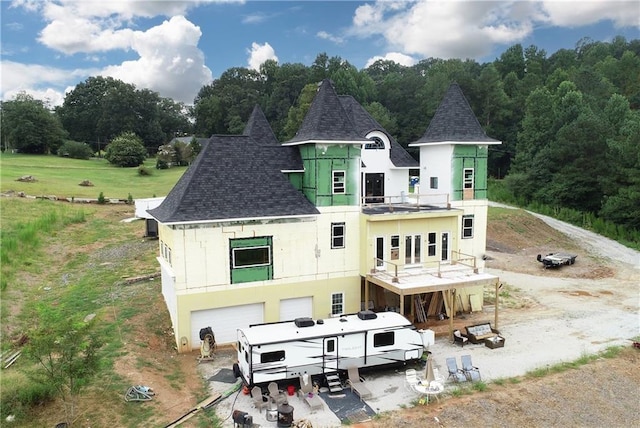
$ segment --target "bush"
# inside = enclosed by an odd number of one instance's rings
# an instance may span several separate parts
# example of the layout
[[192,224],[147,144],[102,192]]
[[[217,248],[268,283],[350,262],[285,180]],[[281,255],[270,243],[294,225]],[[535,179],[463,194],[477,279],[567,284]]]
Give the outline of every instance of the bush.
[[167,169],[169,168],[169,164],[166,160],[158,158],[156,164],[156,168],[159,169]]
[[138,136],[131,132],[125,132],[112,140],[110,144],[107,146],[104,158],[112,164],[123,167],[136,167],[142,164],[146,158],[147,152],[142,141]]
[[13,373],[10,375],[4,375],[2,382],[2,396],[0,412],[1,417],[3,421],[8,415],[13,415],[19,420],[25,418],[30,410],[54,399],[56,394],[54,386],[34,382],[18,373]]
[[104,192],[100,192],[100,193],[97,200],[98,204],[106,204],[106,199],[103,193]]
[[138,174],[141,176],[147,176],[151,175],[151,171],[147,169],[144,165],[140,165],[138,168]]
[[63,144],[58,150],[58,155],[62,157],[70,157],[70,158],[87,160],[93,155],[93,151],[89,145],[85,143],[75,141],[67,140]]

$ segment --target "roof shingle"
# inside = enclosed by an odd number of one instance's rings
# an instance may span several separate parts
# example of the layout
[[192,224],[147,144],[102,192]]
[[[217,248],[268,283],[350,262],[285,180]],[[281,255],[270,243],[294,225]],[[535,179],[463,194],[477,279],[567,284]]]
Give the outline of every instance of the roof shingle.
[[330,80],[325,78],[321,83],[301,126],[295,136],[290,140],[286,142],[286,144],[310,141],[369,141],[360,136],[356,129],[354,124],[344,110]]
[[424,135],[418,140],[410,144],[410,146],[418,145],[427,143],[446,142],[476,142],[499,143],[499,141],[488,137],[480,125],[461,89],[457,83],[452,83],[449,87],[435,113]]
[[266,146],[258,143],[248,136],[224,136],[214,135],[193,163],[170,192],[160,206],[148,212],[159,221],[165,223],[208,221],[214,220],[296,216],[320,214],[316,207],[298,191],[281,171],[283,147]]

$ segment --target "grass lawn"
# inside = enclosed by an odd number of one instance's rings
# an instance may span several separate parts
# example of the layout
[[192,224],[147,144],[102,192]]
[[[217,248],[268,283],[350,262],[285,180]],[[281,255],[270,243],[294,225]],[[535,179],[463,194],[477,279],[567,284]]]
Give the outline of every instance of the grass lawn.
[[[151,175],[143,176],[138,174],[138,168],[122,168],[113,166],[104,159],[79,160],[47,155],[34,155],[1,153],[0,158],[0,192],[5,193],[11,190],[33,196],[52,196],[71,198],[85,198],[96,199],[102,191],[105,198],[120,199],[126,200],[130,194],[133,199],[166,196],[187,168],[185,167],[175,167],[164,170],[155,169],[155,159],[147,159],[144,165]],[[35,178],[36,182],[23,182],[17,181],[20,177],[30,175]],[[84,180],[88,180],[95,186],[89,187],[78,185]]]

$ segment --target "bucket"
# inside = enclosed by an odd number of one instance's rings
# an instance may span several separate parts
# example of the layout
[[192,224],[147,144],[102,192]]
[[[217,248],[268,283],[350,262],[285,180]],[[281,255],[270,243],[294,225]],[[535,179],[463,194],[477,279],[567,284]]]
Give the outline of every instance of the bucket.
[[295,393],[295,386],[293,385],[288,385],[287,390],[289,396],[293,396]]

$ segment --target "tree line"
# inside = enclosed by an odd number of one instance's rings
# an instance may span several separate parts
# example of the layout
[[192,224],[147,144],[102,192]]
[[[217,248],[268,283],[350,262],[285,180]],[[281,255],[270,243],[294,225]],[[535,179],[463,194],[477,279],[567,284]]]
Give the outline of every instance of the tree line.
[[[151,155],[176,136],[191,135],[207,138],[213,134],[240,134],[254,106],[260,105],[278,138],[284,142],[295,135],[321,79],[330,78],[339,94],[351,95],[415,157],[418,153],[407,145],[423,134],[449,84],[454,80],[459,84],[487,135],[503,142],[489,148],[489,175],[502,180],[514,198],[524,204],[535,202],[592,213],[626,227],[640,230],[640,57],[640,41],[617,36],[608,43],[581,38],[573,49],[562,49],[550,55],[536,46],[512,45],[493,61],[481,64],[473,60],[427,58],[410,67],[382,59],[360,71],[343,58],[319,54],[311,65],[265,61],[258,71],[240,67],[230,68],[209,84],[202,87],[190,107],[111,78],[92,77],[81,83],[66,95],[63,105],[50,112],[42,102],[31,99],[27,106],[17,106],[29,96],[2,103],[2,148],[19,147],[22,151],[37,153],[56,152],[66,139],[90,144],[96,152],[125,131],[135,134]],[[32,117],[47,126],[33,125]]]

